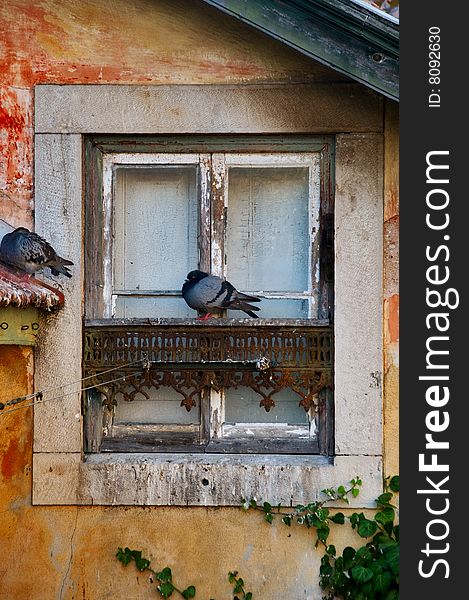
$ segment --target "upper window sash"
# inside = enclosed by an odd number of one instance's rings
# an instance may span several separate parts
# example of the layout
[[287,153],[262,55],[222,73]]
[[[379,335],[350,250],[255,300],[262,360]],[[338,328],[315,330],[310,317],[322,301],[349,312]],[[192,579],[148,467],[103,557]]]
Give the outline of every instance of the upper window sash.
[[114,317],[117,298],[123,296],[149,297],[153,296],[180,297],[180,289],[141,289],[137,291],[116,286],[113,280],[113,214],[115,203],[117,169],[180,166],[197,166],[198,240],[199,269],[227,277],[225,246],[226,236],[226,219],[230,201],[229,194],[231,169],[275,169],[308,168],[308,243],[306,272],[308,281],[305,288],[292,291],[252,289],[243,291],[256,293],[267,299],[304,299],[308,305],[307,318],[318,318],[318,302],[320,282],[320,238],[319,227],[321,176],[321,156],[319,152],[308,152],[288,153],[112,153],[103,155],[103,164],[104,268],[102,289],[103,299],[103,318]]

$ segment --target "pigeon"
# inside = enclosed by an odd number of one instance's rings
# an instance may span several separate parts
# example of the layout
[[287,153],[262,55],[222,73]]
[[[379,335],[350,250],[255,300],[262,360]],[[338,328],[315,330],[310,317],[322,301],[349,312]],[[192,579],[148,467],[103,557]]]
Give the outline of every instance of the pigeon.
[[261,298],[244,294],[236,290],[234,286],[229,282],[218,277],[198,270],[189,272],[182,288],[182,295],[187,304],[192,308],[205,313],[204,317],[198,317],[199,320],[206,320],[211,317],[213,312],[221,312],[226,309],[236,310],[240,310],[254,318],[259,318],[253,311],[259,311],[259,307],[253,306],[247,302],[260,302]]
[[73,265],[73,262],[59,256],[49,243],[37,234],[23,227],[19,227],[12,232],[5,235],[2,240],[0,246],[0,261],[6,264],[17,268],[29,274],[29,278],[34,273],[47,267],[49,267],[54,276],[62,274],[68,277],[72,276],[66,265]]

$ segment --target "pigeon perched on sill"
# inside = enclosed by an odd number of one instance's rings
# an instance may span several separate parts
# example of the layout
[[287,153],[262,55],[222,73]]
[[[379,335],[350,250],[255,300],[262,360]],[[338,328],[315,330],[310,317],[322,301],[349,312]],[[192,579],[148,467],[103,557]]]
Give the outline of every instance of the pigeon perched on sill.
[[34,273],[47,267],[49,268],[54,276],[61,274],[71,278],[71,274],[66,265],[73,265],[73,262],[59,256],[49,243],[37,234],[23,227],[19,227],[10,233],[6,234],[3,238],[0,245],[0,261],[10,266],[15,267],[27,274],[26,277],[30,276]]
[[188,274],[182,288],[182,295],[187,304],[194,309],[205,313],[203,317],[198,317],[199,320],[207,320],[215,313],[221,312],[225,310],[240,310],[254,318],[259,318],[253,311],[260,311],[259,307],[250,305],[249,302],[259,302],[262,300],[255,296],[250,296],[237,291],[231,283],[218,277],[195,269]]

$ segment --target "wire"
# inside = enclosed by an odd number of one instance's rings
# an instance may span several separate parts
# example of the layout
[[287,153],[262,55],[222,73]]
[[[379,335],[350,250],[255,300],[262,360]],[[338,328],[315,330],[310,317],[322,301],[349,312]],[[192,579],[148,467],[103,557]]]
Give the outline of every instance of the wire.
[[147,357],[145,357],[136,361],[122,365],[91,375],[82,378],[71,382],[47,388],[37,392],[14,398],[5,402],[0,402],[0,411],[4,409],[7,406],[14,405],[32,398],[42,397],[46,393],[85,381],[92,378],[109,373],[113,371],[118,370],[141,363],[148,363]]
[[[61,399],[67,396],[80,393],[101,386],[124,380],[128,378],[134,377],[136,375],[141,373],[143,371],[137,371],[137,372],[126,375],[118,378],[103,382],[100,382],[99,384],[88,386],[75,391],[69,392],[50,398],[43,398],[41,393],[38,392],[37,395],[41,398],[35,401],[0,413],[0,418],[18,410],[25,408],[31,407],[41,403],[50,402],[59,399]],[[109,370],[115,370],[114,368]],[[102,373],[110,372],[106,371]]]

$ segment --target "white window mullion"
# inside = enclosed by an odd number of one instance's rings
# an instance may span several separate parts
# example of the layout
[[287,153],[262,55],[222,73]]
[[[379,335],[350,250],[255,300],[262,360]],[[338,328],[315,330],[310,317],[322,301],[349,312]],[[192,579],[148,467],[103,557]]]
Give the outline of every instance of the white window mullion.
[[225,273],[225,244],[226,222],[226,190],[227,186],[225,160],[225,154],[217,153],[212,154],[212,175],[211,190],[212,194],[211,205],[211,215],[212,219],[211,228],[211,270],[212,274],[223,277]]
[[198,239],[199,253],[199,269],[205,272],[210,272],[211,268],[211,197],[212,175],[212,163],[210,155],[200,155],[199,170],[199,204],[200,208],[199,213]]

